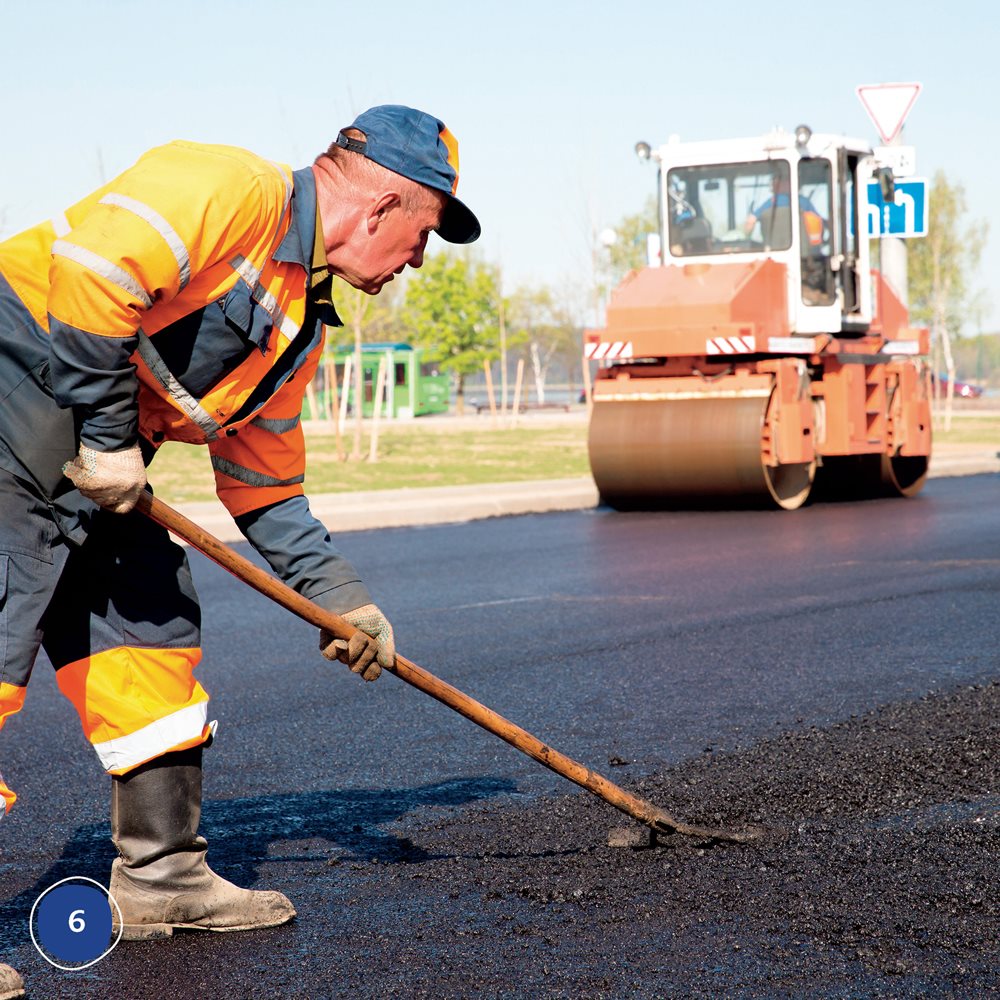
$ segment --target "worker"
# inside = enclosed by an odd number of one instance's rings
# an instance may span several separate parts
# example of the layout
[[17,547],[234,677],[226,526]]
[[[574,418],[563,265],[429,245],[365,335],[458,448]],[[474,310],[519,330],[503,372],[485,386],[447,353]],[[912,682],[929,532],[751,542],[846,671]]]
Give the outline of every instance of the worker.
[[[200,610],[184,551],[148,518],[130,512],[147,484],[146,468],[164,440],[204,444],[210,453],[217,493],[244,535],[286,584],[359,628],[349,644],[320,632],[321,651],[371,682],[394,660],[394,631],[355,571],[310,510],[304,491],[303,395],[322,354],[324,325],[341,326],[333,304],[333,277],[374,296],[407,266],[420,268],[430,232],[452,243],[471,243],[481,234],[476,216],[457,198],[458,142],[439,119],[411,108],[390,104],[365,111],[308,167],[295,171],[234,147],[176,142],[151,150],[114,180],[52,220],[0,243],[0,582],[4,662],[0,686],[0,722],[21,709],[37,651],[44,648],[112,784],[111,831],[118,852],[109,883],[125,938],[170,935],[176,927],[231,931],[279,925],[296,913],[282,893],[240,889],[214,873],[205,862],[207,843],[198,833],[202,795],[202,752],[214,739],[206,690],[193,674],[200,659]],[[0,780],[6,811],[17,796]]]
[[[744,224],[744,232],[749,236],[759,223],[765,243],[778,248],[786,248],[791,245],[790,182],[786,174],[775,174],[772,180],[772,196],[747,214]],[[800,193],[798,199],[801,226],[805,241],[810,245],[816,246],[821,243],[825,223],[816,208],[808,196]]]
[[[826,248],[827,227],[824,219],[810,198],[800,191],[798,197],[799,215],[801,288],[803,302],[808,305],[823,305],[831,302],[829,258]],[[772,196],[748,214],[744,224],[744,231],[749,237],[759,223],[764,244],[775,249],[786,249],[791,246],[793,221],[791,212],[790,183],[786,174],[776,174],[772,181]]]

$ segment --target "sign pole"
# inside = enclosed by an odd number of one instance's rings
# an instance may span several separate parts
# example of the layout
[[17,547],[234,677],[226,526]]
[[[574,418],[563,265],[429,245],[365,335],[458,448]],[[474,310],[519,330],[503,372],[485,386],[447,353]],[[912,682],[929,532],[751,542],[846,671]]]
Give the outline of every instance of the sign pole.
[[[905,307],[909,309],[908,284],[908,261],[906,240],[895,236],[883,235],[880,240],[880,268],[885,279]],[[901,128],[887,145],[892,146],[902,145],[902,130]]]

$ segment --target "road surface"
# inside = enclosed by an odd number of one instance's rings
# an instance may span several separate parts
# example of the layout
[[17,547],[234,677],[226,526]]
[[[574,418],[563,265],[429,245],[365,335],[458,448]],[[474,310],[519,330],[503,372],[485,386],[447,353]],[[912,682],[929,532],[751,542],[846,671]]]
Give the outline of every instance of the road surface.
[[0,958],[20,968],[35,998],[335,997],[981,996],[1000,988],[996,959],[998,835],[997,713],[1000,709],[1000,475],[934,480],[913,500],[818,505],[793,512],[677,512],[625,515],[599,509],[347,534],[339,538],[392,620],[401,652],[555,746],[686,819],[725,824],[765,823],[770,834],[760,846],[726,847],[675,839],[643,852],[608,848],[608,830],[626,819],[390,675],[370,686],[318,657],[313,631],[195,554],[192,559],[205,611],[205,659],[199,670],[220,724],[217,744],[206,753],[205,831],[214,868],[243,885],[282,889],[299,908],[293,925],[248,935],[180,935],[171,942],[127,943],[84,972],[61,972],[44,962],[31,943],[27,919],[37,895],[64,877],[108,877],[107,785],[45,663],[36,670],[25,709],[2,733],[3,772],[22,797],[0,828]]

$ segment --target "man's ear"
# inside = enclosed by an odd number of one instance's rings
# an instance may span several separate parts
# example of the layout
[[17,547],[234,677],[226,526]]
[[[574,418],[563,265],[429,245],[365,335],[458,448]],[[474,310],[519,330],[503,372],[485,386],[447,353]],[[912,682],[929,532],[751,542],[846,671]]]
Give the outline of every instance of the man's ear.
[[401,198],[399,193],[391,190],[382,193],[371,203],[367,219],[368,231],[370,235],[374,234],[387,216],[391,209],[401,204]]

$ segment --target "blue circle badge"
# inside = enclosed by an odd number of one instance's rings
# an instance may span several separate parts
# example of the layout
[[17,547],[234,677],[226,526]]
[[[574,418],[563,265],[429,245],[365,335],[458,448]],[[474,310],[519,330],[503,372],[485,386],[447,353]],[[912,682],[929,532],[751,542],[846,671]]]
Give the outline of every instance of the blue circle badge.
[[39,896],[32,909],[30,919],[31,936],[37,950],[52,966],[69,971],[86,968],[105,957],[117,944],[121,936],[121,925],[116,937],[112,941],[112,908],[118,906],[106,889],[96,881],[82,876],[68,878],[56,883]]

